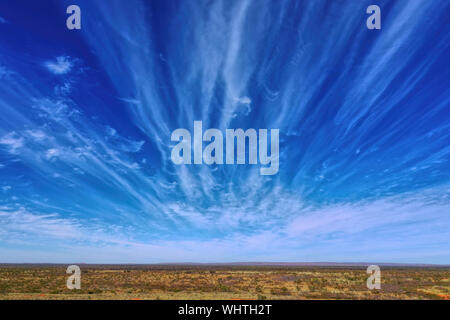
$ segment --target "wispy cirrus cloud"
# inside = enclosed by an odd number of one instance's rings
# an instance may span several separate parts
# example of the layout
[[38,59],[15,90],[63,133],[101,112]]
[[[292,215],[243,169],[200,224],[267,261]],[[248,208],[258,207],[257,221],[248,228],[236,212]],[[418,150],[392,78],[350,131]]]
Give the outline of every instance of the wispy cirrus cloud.
[[50,72],[56,75],[61,75],[66,74],[70,72],[74,66],[74,62],[70,57],[64,56],[60,56],[53,60],[47,61],[43,64]]
[[[182,3],[176,11],[159,1],[152,4],[137,0],[130,4],[82,1],[85,16],[80,40],[62,38],[50,45],[49,55],[30,62],[28,70],[8,57],[21,54],[19,48],[0,47],[0,110],[0,173],[4,187],[12,187],[1,194],[2,234],[7,241],[0,250],[11,262],[26,258],[35,262],[43,257],[56,261],[123,262],[277,260],[431,262],[448,263],[449,211],[448,195],[450,147],[448,112],[449,99],[447,46],[450,35],[449,28],[436,27],[444,19],[442,3],[426,1],[379,3],[383,10],[383,28],[378,34],[365,29],[365,4],[361,2],[290,1],[282,2],[259,1]],[[252,166],[174,166],[170,159],[172,129],[192,128],[193,120],[202,120],[205,127],[230,128],[280,128],[280,173],[274,177],[261,177]],[[20,249],[13,249],[12,242],[21,240]],[[48,28],[36,31],[45,39]],[[72,53],[73,41],[80,46],[76,53]],[[21,56],[25,65],[30,57]]]
[[7,134],[0,138],[0,145],[2,145],[7,148],[9,152],[13,153],[17,153],[18,150],[22,147],[24,143],[24,139],[22,137],[18,136],[16,132],[11,132]]
[[[224,237],[213,237],[209,239],[173,240],[153,239],[145,242],[128,234],[122,226],[104,226],[96,224],[95,220],[89,222],[63,218],[56,214],[34,214],[22,208],[12,211],[4,207],[0,213],[2,224],[0,235],[6,242],[20,239],[26,243],[26,239],[64,240],[61,245],[51,246],[57,253],[62,246],[70,254],[56,261],[126,262],[133,261],[142,263],[179,261],[174,257],[181,256],[189,261],[210,262],[218,262],[228,259],[279,261],[287,259],[298,261],[327,261],[331,258],[335,261],[352,261],[351,255],[358,251],[361,261],[419,262],[424,257],[437,257],[446,252],[438,249],[448,244],[450,225],[446,215],[449,207],[448,200],[444,205],[439,199],[447,192],[444,188],[439,196],[435,193],[412,194],[405,198],[395,198],[359,204],[350,204],[319,209],[306,208],[296,217],[287,221],[278,221],[279,228],[271,228],[247,234],[232,233]],[[414,251],[425,244],[430,251],[419,253]],[[97,251],[102,253],[98,258],[90,254]],[[408,253],[408,260],[397,255]],[[439,231],[438,238],[431,233]],[[359,243],[357,247],[348,246],[355,243]],[[186,215],[191,215],[191,212],[183,210]],[[387,210],[391,215],[383,214]],[[26,244],[22,250],[28,250]],[[35,257],[33,261],[42,261]],[[119,257],[118,252],[125,253]]]

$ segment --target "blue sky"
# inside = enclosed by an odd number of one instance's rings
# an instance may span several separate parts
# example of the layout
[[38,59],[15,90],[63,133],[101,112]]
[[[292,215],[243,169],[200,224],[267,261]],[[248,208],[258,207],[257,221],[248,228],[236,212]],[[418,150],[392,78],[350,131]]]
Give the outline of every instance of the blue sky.
[[[410,0],[406,1],[223,1],[6,1],[0,3],[0,262],[54,262],[119,263],[273,261],[397,262],[450,264],[450,57],[449,1]],[[280,167],[277,176],[260,176],[258,166],[244,165],[178,166],[171,163],[171,132],[178,128],[192,129],[194,120],[202,120],[204,128],[278,128],[280,132]],[[366,29],[366,8],[373,3],[382,7],[382,30]],[[78,4],[82,12],[82,30],[66,30],[67,5]]]

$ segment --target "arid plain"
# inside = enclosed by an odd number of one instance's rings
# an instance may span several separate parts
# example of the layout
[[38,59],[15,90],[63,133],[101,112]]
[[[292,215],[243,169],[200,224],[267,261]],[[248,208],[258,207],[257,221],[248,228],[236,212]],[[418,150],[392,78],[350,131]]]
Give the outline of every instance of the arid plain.
[[417,267],[389,266],[381,267],[381,290],[369,290],[366,285],[368,275],[364,266],[349,266],[235,265],[81,265],[81,289],[69,290],[66,285],[69,276],[66,272],[67,265],[31,265],[5,264],[0,266],[0,299],[122,299],[132,300],[157,299],[257,299],[261,300],[268,299],[450,299],[450,267]]

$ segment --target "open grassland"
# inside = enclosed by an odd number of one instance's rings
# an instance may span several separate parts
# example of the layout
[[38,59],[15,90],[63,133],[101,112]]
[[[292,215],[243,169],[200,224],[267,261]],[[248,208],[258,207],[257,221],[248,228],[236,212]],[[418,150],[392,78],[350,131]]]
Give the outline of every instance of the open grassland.
[[67,277],[65,265],[0,265],[0,299],[176,299],[450,299],[450,268],[381,267],[381,290],[368,290],[366,286],[367,275],[365,267],[283,267],[249,266],[144,266],[81,265],[81,290],[69,290],[66,286]]

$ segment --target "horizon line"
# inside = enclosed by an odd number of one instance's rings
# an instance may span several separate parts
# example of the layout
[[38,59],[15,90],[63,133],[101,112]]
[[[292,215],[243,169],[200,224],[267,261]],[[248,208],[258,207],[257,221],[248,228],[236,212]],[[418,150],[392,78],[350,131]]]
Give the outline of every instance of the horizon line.
[[450,264],[428,263],[415,263],[381,262],[273,262],[241,261],[236,262],[173,262],[139,263],[96,263],[74,262],[0,262],[0,266],[5,265],[80,265],[103,266],[101,265],[110,266],[172,266],[176,265],[181,266],[294,266],[363,266],[373,265],[386,266],[406,266],[434,267],[432,266],[441,267],[450,267]]

